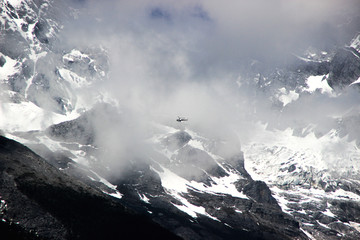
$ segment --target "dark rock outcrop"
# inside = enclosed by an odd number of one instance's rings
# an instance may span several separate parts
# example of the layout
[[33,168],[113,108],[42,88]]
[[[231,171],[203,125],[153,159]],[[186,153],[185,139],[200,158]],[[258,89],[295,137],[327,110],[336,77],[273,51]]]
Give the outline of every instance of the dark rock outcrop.
[[46,134],[53,139],[60,141],[72,142],[76,142],[85,145],[96,144],[96,135],[97,131],[101,130],[106,129],[106,124],[111,124],[115,127],[115,121],[120,121],[120,117],[117,113],[117,111],[114,107],[109,104],[97,104],[93,109],[83,114],[79,117],[73,120],[64,122],[57,124],[51,126],[45,130]]
[[360,77],[360,54],[352,48],[343,48],[338,51],[335,55],[331,62],[330,69],[330,73],[329,77],[328,82],[331,87],[338,87],[342,88],[349,85]]
[[260,181],[251,181],[251,182],[244,186],[243,190],[244,194],[245,194],[253,199],[257,202],[262,203],[269,204],[276,207],[280,208],[277,203],[277,202],[273,196],[272,198],[271,192],[268,186],[264,182]]
[[171,151],[182,148],[186,144],[192,139],[191,135],[189,134],[185,131],[179,131],[169,136],[163,140],[163,144],[167,146]]
[[[183,203],[164,189],[158,176],[150,167],[145,165],[141,168],[136,165],[126,170],[126,175],[121,178],[112,181],[124,195],[121,200],[125,205],[142,213],[147,214],[155,221],[185,239],[307,239],[305,235],[300,231],[298,222],[289,215],[283,213],[276,201],[272,196],[270,190],[264,182],[252,180],[245,170],[243,158],[241,154],[236,157],[234,157],[225,164],[226,169],[239,170],[246,174],[238,173],[245,177],[236,184],[239,191],[244,193],[249,199],[236,197],[226,194],[212,194],[195,189],[191,189],[181,194],[189,203],[195,207],[203,208],[208,216],[200,214],[195,218],[179,210],[176,206],[183,206]],[[186,169],[192,171],[187,165],[187,161],[176,163]],[[206,179],[201,179],[202,183],[210,186],[215,183],[206,181]],[[209,178],[218,176],[208,172],[205,176]],[[145,196],[148,198],[146,203],[140,198]],[[197,160],[195,154],[191,162]]]
[[164,239],[179,239],[146,217],[137,214],[125,207],[115,199],[107,196],[58,170],[24,146],[14,141],[0,136],[0,186],[2,209],[0,213],[2,221],[0,227],[2,236],[14,237],[16,239],[133,239],[145,238]]

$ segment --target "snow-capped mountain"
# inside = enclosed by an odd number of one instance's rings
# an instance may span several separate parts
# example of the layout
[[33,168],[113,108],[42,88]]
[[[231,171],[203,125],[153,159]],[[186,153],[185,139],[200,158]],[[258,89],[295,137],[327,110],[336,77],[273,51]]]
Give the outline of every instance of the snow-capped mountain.
[[[223,103],[231,105],[231,120],[225,122],[228,127],[220,126],[206,103],[201,102],[201,114],[190,116],[188,122],[176,122],[176,117],[158,116],[157,107],[151,115],[142,109],[130,88],[125,98],[117,98],[112,90],[103,88],[111,77],[110,49],[102,46],[88,46],[65,43],[61,36],[66,27],[81,16],[82,6],[88,1],[6,0],[0,3],[0,144],[0,168],[1,172],[0,201],[0,226],[6,237],[20,239],[110,239],[148,237],[169,239],[360,239],[360,151],[359,108],[356,101],[359,97],[360,67],[360,29],[356,27],[357,18],[351,19],[342,26],[353,38],[341,46],[309,47],[300,54],[289,54],[287,64],[268,67],[259,59],[243,65],[240,77],[228,83],[236,95]],[[175,25],[176,19],[161,8],[150,8],[150,18],[161,25],[165,21]],[[209,22],[214,21],[198,5],[190,16]],[[210,91],[210,96],[217,100],[216,91],[228,89],[220,84]],[[187,60],[173,52],[175,60],[183,68]],[[131,106],[127,106],[118,99],[134,99]],[[142,101],[154,101],[145,92]],[[159,36],[155,35],[155,40],[167,42]],[[134,86],[117,84],[114,88]],[[142,71],[141,66],[133,71]],[[149,84],[148,91],[155,87]],[[179,93],[180,102],[185,102]],[[95,18],[96,23],[104,20]],[[199,92],[206,99],[206,94]]]
[[[278,110],[278,115],[273,119],[260,118],[260,122],[251,125],[253,137],[242,145],[245,160],[245,168],[255,180],[261,180],[267,183],[283,211],[293,215],[301,224],[302,228],[310,239],[355,239],[359,237],[358,211],[359,197],[359,150],[358,125],[357,127],[358,111],[356,103],[346,102],[352,94],[358,94],[357,86],[360,66],[358,46],[358,32],[348,46],[336,50],[331,54],[324,52],[310,54],[306,51],[303,57],[296,56],[297,60],[295,65],[291,65],[289,69],[278,69],[274,72],[267,75],[258,75],[255,83],[266,93],[269,102],[275,105]],[[300,104],[306,104],[308,109],[299,109]],[[320,110],[324,115],[318,115]],[[325,105],[320,103],[326,101]]]
[[[85,93],[87,87],[97,81],[105,80],[108,64],[106,53],[101,49],[87,49],[82,51],[78,50],[58,47],[57,33],[62,29],[64,24],[74,18],[77,10],[68,6],[65,1],[2,1],[1,30],[2,34],[0,42],[1,46],[1,76],[0,80],[2,88],[8,91],[2,91],[2,98],[4,102],[9,98],[11,103],[16,101],[17,105],[9,106],[2,104],[2,111],[7,112],[9,107],[14,111],[33,108],[29,111],[39,114],[48,115],[42,119],[34,119],[38,125],[43,124],[47,125],[46,118],[50,117],[59,121],[64,121],[58,114],[78,116],[79,111],[84,110],[94,103],[88,103],[90,97],[83,99],[79,91],[75,94],[74,90],[82,88]],[[15,125],[13,130],[23,123],[11,123]],[[91,97],[96,98],[98,93]]]

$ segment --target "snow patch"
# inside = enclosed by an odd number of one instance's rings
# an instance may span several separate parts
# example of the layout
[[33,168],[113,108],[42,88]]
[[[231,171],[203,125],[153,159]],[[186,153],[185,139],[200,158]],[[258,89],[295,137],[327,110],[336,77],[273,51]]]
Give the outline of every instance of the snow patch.
[[326,225],[322,223],[317,220],[316,221],[317,223],[324,228],[328,229],[332,229]]
[[349,86],[360,83],[360,76],[356,81],[352,82]]
[[114,185],[109,182],[104,178],[97,174],[96,172],[92,171],[92,173],[96,175],[99,179],[99,182],[103,183],[105,185],[110,188],[114,190],[116,190],[117,186]]
[[360,34],[359,34],[351,41],[350,46],[350,47],[354,48],[356,51],[360,53]]
[[[300,206],[308,203],[321,204],[324,199],[334,199],[347,201],[351,201],[360,202],[360,196],[353,193],[342,190],[333,192],[326,192],[326,190],[313,188],[307,189],[296,186],[294,186],[290,189],[285,190],[281,189],[276,186],[269,186],[272,192],[274,197],[278,202],[280,206],[285,213],[292,214],[294,210],[288,207],[289,204],[296,204]],[[322,213],[330,217],[337,217],[328,209]],[[298,200],[293,201],[288,196],[297,196]],[[306,214],[308,214],[303,210],[299,211],[295,211],[295,212]]]
[[337,216],[335,215],[327,208],[325,212],[322,212],[323,214],[329,216],[329,217],[333,217],[333,218]]
[[321,93],[325,93],[331,96],[333,95],[333,90],[329,85],[327,81],[327,79],[328,75],[321,75],[317,76],[311,76],[306,79],[307,88],[303,90],[312,93],[319,89]]
[[277,95],[279,101],[282,102],[284,107],[288,104],[292,102],[297,100],[299,98],[299,94],[294,91],[296,90],[293,90],[287,91],[284,87],[279,89],[279,93]]
[[205,151],[204,147],[202,142],[198,140],[195,140],[191,139],[188,143],[188,145],[194,148],[195,148]]
[[287,206],[288,202],[280,193],[284,192],[283,191],[277,187],[272,187],[271,189],[270,187],[273,196],[277,201],[283,212],[290,214],[291,213],[290,211],[291,209]]
[[199,191],[211,194],[229,194],[241,198],[248,198],[243,193],[238,192],[233,184],[240,177],[235,174],[222,178],[211,178],[217,183],[210,187],[206,187],[203,183],[192,181],[190,182],[183,178],[177,175],[166,168],[160,165],[163,171],[158,171],[152,167],[152,170],[158,174],[161,179],[161,183],[167,193],[182,203],[182,205],[172,204],[181,210],[185,212],[194,218],[199,214],[204,215],[214,220],[218,221],[219,220],[210,215],[205,211],[205,208],[191,204],[187,199],[182,196],[183,193],[188,193],[189,188],[190,189],[195,191]]
[[1,195],[0,197],[1,201],[0,199],[0,214],[2,214],[5,209],[6,211],[7,206],[6,201],[2,199],[1,199]]
[[[293,136],[293,129],[287,129],[283,131],[277,130],[267,130],[265,125],[259,123],[253,125],[253,139],[242,145],[245,159],[245,168],[254,180],[261,180],[267,183],[274,197],[284,212],[291,214],[295,212],[299,213],[308,214],[302,210],[304,209],[292,210],[291,205],[305,206],[309,203],[320,204],[326,199],[335,199],[339,200],[360,202],[360,196],[350,191],[346,191],[339,188],[332,192],[326,192],[318,182],[325,182],[329,184],[335,183],[342,176],[357,179],[360,173],[360,151],[357,147],[354,141],[349,142],[346,137],[340,137],[336,134],[336,130],[332,130],[327,134],[317,139],[313,132],[303,137]],[[332,206],[328,206],[322,213],[330,217],[337,217],[329,210]],[[277,186],[289,186],[286,190]],[[296,196],[295,200],[288,196]]]
[[69,62],[73,62],[77,59],[89,58],[90,60],[90,57],[86,54],[81,53],[79,50],[75,49],[73,49],[70,53],[66,54],[63,56],[63,60]]
[[0,66],[0,83],[4,83],[9,79],[7,78],[13,75],[19,71],[19,69],[17,65],[17,61],[7,56],[0,53],[0,57],[1,57],[5,58],[6,62],[5,63],[1,68]]
[[124,196],[123,195],[117,191],[114,193],[112,193],[102,192],[113,197],[120,199]]
[[216,183],[208,187],[201,183],[193,181],[190,183],[192,187],[198,190],[209,193],[214,194],[227,194],[236,197],[244,199],[249,199],[246,195],[241,192],[239,192],[236,188],[234,184],[235,182],[242,178],[239,174],[230,172],[228,171],[229,176],[221,177],[220,178],[214,177],[210,178]]
[[350,221],[349,224],[350,226],[354,228],[359,232],[360,232],[360,223]]
[[188,189],[188,187],[189,181],[177,175],[166,168],[164,167],[162,167],[162,172],[156,170],[152,168],[160,177],[162,186],[170,192],[179,193],[186,193]]
[[85,87],[90,85],[90,84],[86,79],[79,76],[75,73],[69,70],[62,68],[58,70],[58,71],[61,77],[69,83],[70,83],[71,86],[76,89],[77,88]]
[[9,102],[0,102],[0,129],[6,132],[23,131],[39,130],[44,129],[53,124],[61,122],[69,119],[69,116],[53,113],[55,112],[50,112],[38,107],[34,103],[30,102],[13,103]]
[[4,0],[9,3],[14,7],[17,8],[21,6],[21,3],[24,1],[22,0]]
[[253,125],[253,136],[255,140],[242,145],[246,162],[245,163],[245,168],[254,179],[262,180],[268,183],[277,184],[304,184],[318,178],[324,180],[332,178],[332,173],[335,172],[341,176],[351,174],[355,176],[360,173],[360,151],[357,147],[354,141],[348,142],[346,137],[342,138],[336,135],[336,130],[331,131],[318,139],[312,132],[304,137],[293,136],[293,130],[289,128],[283,131],[278,130],[270,131],[266,130],[264,125],[258,124]]
[[181,195],[171,195],[174,197],[182,203],[184,205],[178,205],[174,203],[171,203],[180,210],[186,213],[192,217],[195,218],[197,218],[197,214],[205,215],[206,216],[212,219],[219,221],[218,219],[212,216],[207,213],[204,207],[200,207],[192,204],[188,202],[186,198],[179,196]]
[[241,214],[244,213],[240,210],[237,209],[234,211]]
[[138,193],[139,196],[141,200],[145,202],[146,203],[150,204],[150,199],[148,198],[147,197],[145,194],[142,194]]
[[308,237],[308,238],[312,240],[316,240],[316,238],[308,232],[306,231],[302,228],[299,229]]

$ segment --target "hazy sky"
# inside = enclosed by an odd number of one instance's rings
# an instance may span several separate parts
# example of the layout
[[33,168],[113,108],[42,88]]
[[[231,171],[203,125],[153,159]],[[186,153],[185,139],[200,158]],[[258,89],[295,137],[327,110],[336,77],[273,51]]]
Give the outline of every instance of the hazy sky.
[[221,2],[212,0],[185,0],[181,1],[169,0],[148,0],[120,1],[106,0],[104,1],[88,1],[86,5],[87,16],[83,14],[75,26],[81,41],[89,42],[94,41],[108,41],[113,40],[128,62],[133,61],[131,69],[136,66],[143,71],[150,71],[151,75],[172,78],[206,77],[235,71],[240,68],[242,63],[255,59],[264,61],[268,64],[280,61],[289,53],[297,53],[312,44],[321,44],[325,46],[324,42],[341,41],[341,39],[334,39],[337,30],[331,27],[347,21],[342,18],[351,15],[359,9],[358,1],[324,0],[311,1],[297,0],[255,0],[251,1],[241,0],[226,0]]
[[[327,0],[308,1],[298,0],[256,0],[252,1],[236,0],[215,1],[211,0],[187,0],[179,1],[171,0],[99,1],[84,1],[78,20],[66,27],[68,37],[76,46],[101,45],[108,49],[111,65],[111,73],[110,90],[116,90],[123,101],[130,100],[128,104],[139,106],[150,103],[157,105],[167,94],[178,95],[172,91],[182,92],[182,87],[188,87],[187,82],[196,83],[207,82],[200,87],[209,88],[213,82],[226,81],[235,82],[253,60],[259,60],[270,66],[283,62],[289,54],[295,53],[299,54],[311,45],[339,42],[342,47],[341,36],[329,26],[336,26],[347,21],[343,19],[356,12],[357,1]],[[326,34],[335,34],[334,38],[329,38]],[[214,92],[206,92],[214,97]]]
[[[235,129],[245,135],[251,135],[250,130],[241,127],[241,121],[248,117],[249,108],[255,101],[250,93],[238,88],[236,81],[244,79],[242,75],[253,60],[262,61],[265,65],[273,67],[284,62],[289,54],[300,54],[310,46],[317,46],[324,50],[337,44],[341,46],[346,43],[348,36],[340,34],[342,27],[359,9],[359,1],[341,0],[318,0],[314,1],[300,0],[226,0],[222,1],[206,0],[137,0],[133,1],[121,0],[107,0],[101,1],[91,0],[80,3],[80,14],[78,19],[65,28],[64,35],[70,45],[79,46],[101,45],[108,51],[110,59],[110,79],[101,85],[116,97],[122,107],[130,109],[131,114],[126,116],[125,126],[120,124],[116,127],[124,139],[116,139],[119,135],[115,134],[113,139],[108,139],[108,144],[117,143],[112,148],[117,149],[119,141],[126,149],[139,147],[139,142],[143,133],[139,129],[146,129],[146,124],[153,121],[172,122],[179,114],[188,117],[192,127],[213,137],[228,138]],[[295,113],[301,113],[305,116],[312,116],[312,112],[298,105],[294,105],[294,110],[288,110],[288,115],[292,120]],[[259,109],[265,109],[266,114],[271,108],[260,101]],[[320,109],[323,101],[314,98]],[[134,128],[141,127],[133,131],[130,125]],[[109,131],[115,126],[109,126]],[[100,124],[102,132],[104,126]]]

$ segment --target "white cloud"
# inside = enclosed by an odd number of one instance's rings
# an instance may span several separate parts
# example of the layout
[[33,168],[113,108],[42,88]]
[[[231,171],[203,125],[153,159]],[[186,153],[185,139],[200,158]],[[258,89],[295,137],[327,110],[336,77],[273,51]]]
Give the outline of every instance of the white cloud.
[[[216,1],[212,0],[182,1],[169,0],[105,1],[92,1],[86,4],[84,14],[76,21],[67,26],[64,35],[69,45],[103,45],[110,53],[111,67],[110,80],[102,86],[118,98],[121,106],[131,111],[126,117],[126,124],[117,126],[104,126],[100,123],[100,128],[116,129],[119,133],[111,134],[105,143],[110,145],[113,150],[122,146],[113,157],[118,158],[131,147],[139,148],[143,128],[128,128],[129,124],[143,126],[152,121],[173,121],[177,115],[186,115],[194,128],[216,137],[228,137],[228,131],[235,129],[245,135],[251,133],[242,120],[249,120],[248,110],[256,105],[267,121],[277,121],[277,117],[260,98],[256,100],[248,92],[242,92],[236,86],[235,81],[241,73],[244,64],[255,58],[268,64],[283,62],[288,52],[299,51],[311,44],[328,42],[327,35],[321,36],[320,31],[324,25],[338,23],[340,13],[353,10],[354,1],[326,0],[311,1],[295,0],[256,0],[252,1],[238,0]],[[295,104],[294,108],[283,113],[283,123],[294,121],[301,114],[302,118],[312,117],[313,111]],[[307,100],[317,102],[322,96]],[[315,114],[316,121],[326,121]],[[331,106],[327,106],[326,113],[332,112]],[[321,109],[323,102],[319,102],[316,106]],[[310,104],[305,100],[301,100],[306,105]]]

